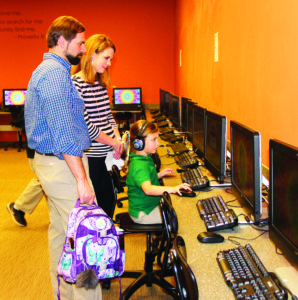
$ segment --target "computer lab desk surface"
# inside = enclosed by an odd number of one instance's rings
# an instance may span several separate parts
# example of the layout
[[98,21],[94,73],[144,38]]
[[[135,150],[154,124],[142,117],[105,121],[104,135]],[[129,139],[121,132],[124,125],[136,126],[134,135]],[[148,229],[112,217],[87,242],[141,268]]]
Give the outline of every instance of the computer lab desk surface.
[[[198,286],[200,300],[227,299],[235,299],[233,292],[226,284],[216,259],[218,251],[239,247],[227,238],[238,237],[233,239],[238,242],[243,246],[250,243],[269,272],[273,272],[277,267],[291,267],[290,263],[281,255],[277,254],[275,245],[270,241],[268,232],[259,237],[263,232],[254,229],[249,225],[239,225],[231,229],[215,231],[225,237],[224,243],[210,244],[205,244],[201,243],[197,240],[197,236],[200,232],[207,231],[203,221],[200,217],[196,206],[197,200],[219,195],[221,195],[225,202],[236,199],[236,196],[231,193],[231,190],[227,190],[220,188],[215,188],[211,191],[205,192],[196,190],[197,196],[193,198],[181,197],[177,195],[171,194],[172,202],[178,218],[179,227],[178,234],[184,238],[186,246],[187,256],[187,261],[191,268],[196,278]],[[161,160],[161,170],[165,168],[171,168],[176,171],[177,166],[174,162],[174,159],[166,156],[167,152],[165,148],[160,147],[158,150]],[[164,185],[169,185],[171,186],[181,184],[181,180],[180,173],[176,173],[176,175],[168,177],[163,177]],[[237,216],[246,211],[239,207],[239,201],[230,202],[230,208],[233,208]],[[262,218],[267,217],[267,204],[263,204],[263,211],[265,211]],[[202,168],[203,175],[211,176],[211,174],[204,168]],[[241,222],[245,222],[244,215],[237,218]],[[262,228],[268,230],[268,226]],[[238,207],[231,207],[232,205]]]

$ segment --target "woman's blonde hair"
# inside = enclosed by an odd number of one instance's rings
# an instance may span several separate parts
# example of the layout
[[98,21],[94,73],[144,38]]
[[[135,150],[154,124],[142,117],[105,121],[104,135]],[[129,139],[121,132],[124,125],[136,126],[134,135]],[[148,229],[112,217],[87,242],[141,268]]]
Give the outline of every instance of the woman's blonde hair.
[[94,74],[92,64],[92,55],[95,53],[100,53],[108,48],[112,48],[115,53],[116,49],[114,44],[106,35],[100,34],[95,34],[87,39],[85,43],[86,51],[82,57],[81,62],[78,66],[74,66],[72,70],[73,75],[81,70],[84,76],[85,82],[92,84],[97,80],[101,86],[106,87],[111,87],[110,74],[110,70],[109,66],[103,74],[99,73]]

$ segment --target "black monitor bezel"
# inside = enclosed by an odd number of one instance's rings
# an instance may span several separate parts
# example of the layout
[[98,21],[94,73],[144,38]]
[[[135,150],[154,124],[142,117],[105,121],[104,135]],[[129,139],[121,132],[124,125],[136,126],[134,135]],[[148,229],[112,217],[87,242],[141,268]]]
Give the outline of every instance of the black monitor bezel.
[[[231,152],[231,176],[232,188],[233,192],[237,195],[240,203],[243,204],[243,208],[247,211],[254,224],[259,224],[262,213],[262,171],[261,148],[261,136],[259,132],[240,123],[235,121],[230,121]],[[235,170],[236,166],[235,157],[235,134],[236,130],[237,131],[248,138],[253,148],[252,151],[253,155],[252,160],[248,162],[253,168],[251,176],[253,176],[253,186],[251,187],[253,191],[253,204],[251,201],[242,189],[235,178]]]
[[167,117],[169,117],[170,113],[170,92],[166,91],[164,91],[164,115]]
[[[173,94],[171,95],[172,103],[172,115],[171,113],[170,119],[172,123],[176,129],[180,130],[181,124],[181,99],[180,97]],[[177,110],[177,114],[175,116],[174,106],[176,105]]]
[[269,170],[270,176],[269,180],[270,184],[269,203],[269,237],[272,242],[279,248],[288,260],[298,269],[298,245],[296,246],[276,227],[273,216],[274,210],[275,196],[274,191],[273,185],[274,179],[274,152],[277,151],[284,155],[289,157],[294,160],[298,161],[298,148],[296,147],[276,139],[270,139],[269,144],[269,162]]
[[192,100],[190,99],[185,97],[181,97],[181,130],[185,132],[187,132],[188,128],[188,102]]
[[[210,111],[206,111],[206,149],[204,162],[205,166],[213,175],[219,183],[224,183],[225,178],[226,174],[226,163],[227,141],[227,120],[226,116],[215,113]],[[220,163],[219,167],[215,166],[213,161],[209,158],[208,153],[208,143],[209,141],[208,136],[209,138],[208,132],[210,125],[208,128],[208,121],[209,119],[213,119],[217,121],[220,125],[221,126],[220,147]]]
[[[199,158],[203,159],[205,158],[206,148],[206,113],[207,109],[200,106],[196,104],[194,104],[193,107],[193,131],[192,129],[193,135],[193,139],[192,143],[194,147],[195,152]],[[200,145],[196,145],[195,140],[195,124],[196,120],[195,115],[196,113],[200,115],[203,119],[203,125],[204,139],[203,152],[199,146]]]
[[187,127],[186,136],[188,140],[192,143],[193,143],[193,106],[196,104],[190,99],[189,99],[187,107],[188,111]]
[[160,113],[162,113],[163,115],[164,111],[164,92],[166,92],[162,89],[160,89],[160,94],[159,92],[160,98]]
[[14,104],[12,105],[10,104],[6,104],[5,101],[5,91],[26,91],[27,93],[27,88],[15,89],[17,88],[4,88],[6,89],[2,89],[3,104],[3,108],[10,109],[14,107],[21,107],[25,105],[23,104],[18,105]]

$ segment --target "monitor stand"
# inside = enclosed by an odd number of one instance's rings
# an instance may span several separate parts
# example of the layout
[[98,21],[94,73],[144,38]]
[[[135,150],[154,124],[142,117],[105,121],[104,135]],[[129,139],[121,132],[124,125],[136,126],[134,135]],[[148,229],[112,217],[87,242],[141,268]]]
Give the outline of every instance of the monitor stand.
[[224,182],[222,183],[218,182],[214,180],[210,180],[209,178],[210,182],[210,186],[209,184],[210,187],[223,188],[231,187],[232,186],[231,179],[232,178],[226,178]]

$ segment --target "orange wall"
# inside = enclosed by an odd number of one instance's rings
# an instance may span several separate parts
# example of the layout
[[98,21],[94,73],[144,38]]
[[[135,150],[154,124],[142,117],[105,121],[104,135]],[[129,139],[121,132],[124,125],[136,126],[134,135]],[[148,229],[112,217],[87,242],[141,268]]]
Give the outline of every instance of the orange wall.
[[[149,1],[143,0],[112,0],[108,1],[92,0],[87,1],[69,0],[52,0],[47,2],[34,0],[30,1],[15,0],[13,1],[2,1],[0,9],[0,37],[1,41],[0,54],[2,65],[0,79],[0,91],[4,88],[22,88],[26,87],[33,71],[42,59],[42,53],[48,50],[43,36],[46,32],[51,22],[60,15],[72,15],[84,24],[87,29],[86,37],[96,33],[105,33],[114,41],[117,50],[112,64],[111,75],[113,85],[120,87],[125,86],[129,87],[136,86],[142,86],[144,103],[159,103],[159,86],[166,86],[173,90],[174,84],[174,0],[153,0]],[[14,21],[19,23],[12,25]]]
[[[179,95],[189,97],[210,110],[227,115],[228,121],[236,120],[260,132],[262,136],[262,155],[263,163],[268,166],[269,160],[269,138],[277,138],[294,145],[298,146],[297,114],[298,106],[298,39],[297,35],[298,21],[298,0],[277,0],[271,1],[249,0],[187,0],[176,0],[176,41],[175,52],[176,88],[175,92]],[[217,31],[219,38],[219,61],[214,63],[214,35]],[[179,53],[182,49],[182,67],[179,66]]]

